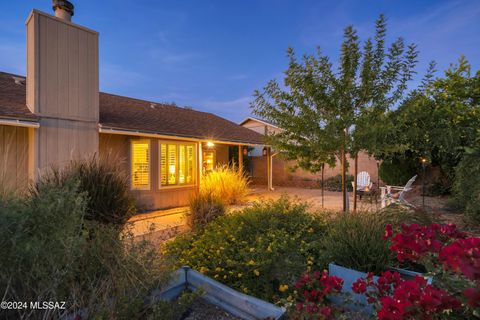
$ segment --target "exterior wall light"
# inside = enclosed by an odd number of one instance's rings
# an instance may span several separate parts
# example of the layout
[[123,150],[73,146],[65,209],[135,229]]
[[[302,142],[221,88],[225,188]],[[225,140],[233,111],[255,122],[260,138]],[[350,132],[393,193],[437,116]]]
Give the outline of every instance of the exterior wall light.
[[248,149],[247,148],[243,148],[243,155],[246,156],[248,155]]
[[216,145],[212,142],[210,141],[209,140],[206,144],[207,147],[211,148],[215,146]]
[[264,147],[262,152],[263,156],[267,156],[267,147]]

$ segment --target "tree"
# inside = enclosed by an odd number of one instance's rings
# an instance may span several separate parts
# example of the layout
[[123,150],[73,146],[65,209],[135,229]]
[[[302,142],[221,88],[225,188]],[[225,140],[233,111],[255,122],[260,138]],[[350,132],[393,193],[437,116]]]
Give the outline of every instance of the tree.
[[427,158],[430,164],[440,167],[443,174],[442,182],[446,190],[450,189],[455,176],[455,168],[462,158],[466,148],[473,147],[478,139],[480,124],[480,71],[471,77],[471,68],[467,60],[462,56],[456,64],[449,67],[443,78],[438,78],[428,82],[422,90],[415,90],[389,117],[390,132],[383,137],[394,142],[389,149],[385,149],[376,155],[386,160],[399,159],[411,159],[419,164],[419,158]]
[[413,74],[418,52],[413,44],[406,46],[403,39],[399,38],[386,49],[385,45],[386,31],[386,19],[381,14],[376,23],[376,31],[374,39],[369,39],[361,46],[356,30],[351,26],[345,28],[338,67],[334,68],[328,57],[322,54],[318,47],[316,55],[306,55],[298,62],[292,48],[288,49],[289,66],[285,74],[283,89],[275,80],[269,81],[262,91],[254,91],[253,113],[285,129],[280,133],[272,134],[267,137],[268,142],[288,159],[296,161],[298,166],[313,173],[318,172],[324,163],[334,166],[336,157],[342,161],[343,208],[346,212],[347,202],[345,183],[346,153],[356,154],[360,150],[371,145],[372,136],[368,134],[362,135],[356,133],[365,126],[355,126],[367,121],[374,125],[377,118],[383,116],[402,96]]

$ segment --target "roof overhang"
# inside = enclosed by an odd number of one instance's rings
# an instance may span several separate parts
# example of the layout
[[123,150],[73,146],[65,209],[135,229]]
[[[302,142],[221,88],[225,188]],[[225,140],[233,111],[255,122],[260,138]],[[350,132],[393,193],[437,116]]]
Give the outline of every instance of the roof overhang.
[[212,142],[216,144],[240,145],[245,146],[264,146],[264,144],[259,144],[248,142],[219,140],[214,138],[210,139],[205,138],[185,137],[173,135],[160,134],[156,133],[146,132],[134,130],[130,130],[105,126],[99,124],[99,133],[112,134],[124,135],[135,136],[148,137],[162,139],[171,139],[184,141],[205,142]]
[[31,121],[16,119],[4,119],[0,118],[0,125],[5,125],[21,127],[35,128],[39,128],[40,126],[39,122]]

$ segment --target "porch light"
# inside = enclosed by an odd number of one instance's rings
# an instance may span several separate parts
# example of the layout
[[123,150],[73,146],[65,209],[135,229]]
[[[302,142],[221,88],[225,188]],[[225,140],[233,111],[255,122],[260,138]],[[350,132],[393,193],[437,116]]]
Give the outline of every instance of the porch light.
[[267,147],[264,147],[262,152],[263,156],[267,156]]
[[209,141],[207,141],[206,146],[210,148],[214,147],[215,144],[213,142]]
[[248,155],[248,149],[247,148],[243,148],[243,155],[246,156]]

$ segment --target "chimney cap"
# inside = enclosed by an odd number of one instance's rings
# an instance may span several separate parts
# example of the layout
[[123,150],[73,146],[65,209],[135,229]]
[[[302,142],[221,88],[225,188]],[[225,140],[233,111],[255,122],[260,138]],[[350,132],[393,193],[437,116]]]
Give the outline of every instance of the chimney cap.
[[53,0],[53,9],[55,12],[58,8],[67,12],[72,16],[74,15],[74,6],[70,1],[66,0]]

